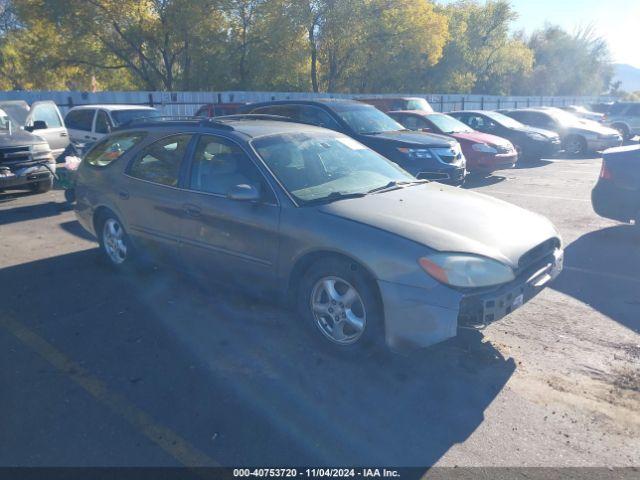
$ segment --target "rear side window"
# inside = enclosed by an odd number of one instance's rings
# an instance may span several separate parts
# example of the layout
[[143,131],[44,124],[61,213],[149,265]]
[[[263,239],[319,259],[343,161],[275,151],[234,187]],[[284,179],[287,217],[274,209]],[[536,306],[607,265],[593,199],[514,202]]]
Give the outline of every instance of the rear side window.
[[32,121],[42,121],[46,122],[48,128],[58,128],[63,126],[61,119],[58,113],[57,107],[53,105],[49,104],[43,105],[37,105],[34,109],[32,116]]
[[67,128],[71,129],[87,131],[91,131],[92,129],[93,118],[95,113],[95,109],[81,109],[79,110],[73,110],[69,112],[65,118],[65,121]]
[[121,156],[137,144],[144,138],[145,134],[140,131],[135,133],[125,133],[112,136],[100,143],[90,150],[85,158],[85,162],[93,166],[104,167],[108,165]]
[[131,165],[128,174],[133,177],[166,186],[177,187],[179,178],[180,167],[190,141],[193,136],[184,134],[170,136],[157,141],[145,148],[138,156]]
[[96,133],[105,134],[109,133],[111,128],[111,123],[106,112],[100,109],[97,114],[95,128]]

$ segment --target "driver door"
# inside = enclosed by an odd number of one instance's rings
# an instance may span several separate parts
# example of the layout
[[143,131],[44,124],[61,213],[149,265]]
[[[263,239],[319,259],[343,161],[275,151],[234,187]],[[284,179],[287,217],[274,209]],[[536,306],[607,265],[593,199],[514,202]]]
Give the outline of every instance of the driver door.
[[[188,271],[207,278],[220,278],[248,285],[261,284],[270,286],[276,277],[276,265],[278,250],[280,209],[274,192],[262,173],[243,149],[232,140],[214,135],[201,135],[198,140],[188,170],[184,194],[183,210],[187,215],[181,231],[181,256]],[[259,201],[245,201],[228,198],[227,194],[235,185],[250,185],[256,188],[260,194]]]
[[32,127],[35,121],[45,121],[47,128],[34,131],[35,134],[44,138],[48,143],[52,151],[54,158],[56,158],[64,152],[70,141],[68,133],[59,110],[54,102],[50,101],[39,101],[33,103],[25,125],[27,128]]

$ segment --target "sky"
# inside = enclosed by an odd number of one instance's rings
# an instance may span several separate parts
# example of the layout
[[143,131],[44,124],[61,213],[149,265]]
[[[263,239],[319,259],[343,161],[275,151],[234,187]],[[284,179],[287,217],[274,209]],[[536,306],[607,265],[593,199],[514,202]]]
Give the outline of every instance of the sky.
[[[608,41],[613,60],[617,63],[625,63],[640,68],[640,0],[511,0],[512,7],[520,15],[514,26],[514,31],[523,29],[528,33],[543,26],[547,23],[559,25],[569,32],[574,32],[577,28],[586,26],[593,25],[597,33]],[[445,0],[441,3],[451,3]]]

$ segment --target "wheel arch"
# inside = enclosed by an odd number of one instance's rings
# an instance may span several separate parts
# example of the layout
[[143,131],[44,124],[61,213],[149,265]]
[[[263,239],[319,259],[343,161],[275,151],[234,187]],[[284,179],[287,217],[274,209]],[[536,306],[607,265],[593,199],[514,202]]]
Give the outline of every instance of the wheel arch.
[[316,250],[305,253],[296,259],[295,263],[288,276],[287,285],[287,300],[292,304],[296,297],[300,281],[304,275],[313,264],[321,260],[335,259],[349,263],[352,269],[359,270],[363,272],[374,291],[383,315],[384,313],[383,303],[381,292],[375,274],[361,261],[344,253],[330,250]]

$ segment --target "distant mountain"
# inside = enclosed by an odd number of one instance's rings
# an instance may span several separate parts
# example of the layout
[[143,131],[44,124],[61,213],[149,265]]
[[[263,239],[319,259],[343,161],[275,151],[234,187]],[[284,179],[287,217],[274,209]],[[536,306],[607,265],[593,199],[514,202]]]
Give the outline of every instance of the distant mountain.
[[614,77],[613,81],[622,81],[621,90],[629,92],[640,91],[640,69],[626,64],[614,64]]

